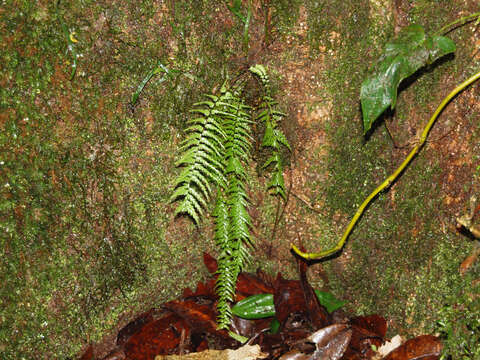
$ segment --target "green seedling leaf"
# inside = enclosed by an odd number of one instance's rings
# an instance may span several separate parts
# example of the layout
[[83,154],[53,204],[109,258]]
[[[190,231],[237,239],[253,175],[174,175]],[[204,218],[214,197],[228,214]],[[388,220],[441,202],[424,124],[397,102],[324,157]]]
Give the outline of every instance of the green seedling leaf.
[[280,328],[280,324],[279,320],[275,317],[274,317],[271,322],[270,325],[270,333],[272,334],[277,334]]
[[[236,303],[232,308],[232,313],[240,318],[249,319],[260,319],[275,316],[274,298],[272,294],[256,294],[248,297]],[[345,305],[345,301],[338,300],[335,296],[330,293],[317,290],[314,290],[320,304],[326,308],[329,314]],[[271,325],[272,330],[274,327],[274,319]]]
[[246,319],[258,319],[275,316],[275,311],[273,298],[273,294],[256,294],[248,297],[236,303],[232,308],[232,313],[237,316]]
[[398,87],[402,80],[406,79],[424,66],[431,63],[444,55],[454,52],[456,48],[454,42],[448,38],[441,36],[436,36],[430,37],[425,35],[424,29],[418,25],[411,25],[402,30],[395,39],[386,45],[384,53],[376,66],[373,74],[365,80],[362,84],[360,96],[363,116],[364,134],[370,129],[373,123],[389,106],[394,109],[396,104]]
[[328,292],[325,292],[314,289],[315,293],[321,305],[325,307],[328,313],[331,313],[345,305],[346,301],[343,301],[338,299],[332,294]]

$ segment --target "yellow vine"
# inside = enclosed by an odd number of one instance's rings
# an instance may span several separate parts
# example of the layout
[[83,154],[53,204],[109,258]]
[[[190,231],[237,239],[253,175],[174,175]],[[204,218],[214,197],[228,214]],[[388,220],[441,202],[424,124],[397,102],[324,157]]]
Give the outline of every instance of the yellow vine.
[[379,193],[390,186],[398,177],[408,165],[424,144],[431,129],[434,123],[447,104],[459,93],[471,84],[480,78],[480,71],[459,85],[445,97],[432,116],[421,134],[418,144],[414,147],[399,167],[365,199],[358,209],[348,225],[339,242],[332,248],[316,253],[309,253],[300,251],[293,243],[291,246],[294,252],[301,257],[307,259],[321,259],[331,255],[341,250],[354,227],[364,212],[366,208],[375,197]]

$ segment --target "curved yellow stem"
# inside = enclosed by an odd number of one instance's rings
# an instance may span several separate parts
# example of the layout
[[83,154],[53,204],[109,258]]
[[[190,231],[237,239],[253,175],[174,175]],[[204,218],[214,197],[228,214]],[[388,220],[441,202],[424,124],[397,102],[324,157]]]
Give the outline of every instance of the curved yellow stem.
[[392,184],[408,165],[424,144],[431,128],[441,112],[450,101],[454,97],[472,83],[480,78],[480,71],[459,85],[445,97],[434,113],[425,127],[421,135],[418,143],[411,151],[406,158],[396,170],[367,197],[359,207],[346,229],[339,242],[332,248],[316,253],[308,253],[300,251],[294,244],[290,245],[295,253],[305,259],[321,259],[340,251],[343,247],[348,237],[361,216],[364,213],[365,209],[376,196],[378,193],[387,188]]

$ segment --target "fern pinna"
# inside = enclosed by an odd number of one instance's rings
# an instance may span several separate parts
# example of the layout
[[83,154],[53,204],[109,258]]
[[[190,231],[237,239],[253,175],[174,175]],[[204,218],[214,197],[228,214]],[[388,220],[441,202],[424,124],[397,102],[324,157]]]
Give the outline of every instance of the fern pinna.
[[[180,145],[181,158],[175,165],[184,167],[175,182],[175,190],[171,200],[180,200],[175,214],[184,213],[190,215],[197,225],[202,214],[207,207],[213,190],[217,188],[216,205],[213,214],[215,218],[215,240],[219,250],[216,291],[219,297],[217,308],[219,314],[217,320],[219,329],[229,329],[232,315],[230,305],[234,300],[237,277],[249,259],[248,249],[253,246],[250,234],[251,221],[247,208],[249,202],[246,190],[247,171],[253,140],[251,133],[251,110],[237,93],[224,84],[219,95],[206,95],[207,100],[194,104],[195,108],[190,112],[200,115],[187,121],[186,138]],[[270,96],[267,75],[264,66],[258,65],[249,69],[259,76],[265,89],[261,107],[255,120],[264,122],[266,128],[262,146],[272,148],[272,154],[263,167],[273,168],[273,175],[267,186],[273,194],[285,197],[282,160],[280,154],[281,145],[291,148],[284,135],[276,126],[284,115],[275,109],[276,104]]]

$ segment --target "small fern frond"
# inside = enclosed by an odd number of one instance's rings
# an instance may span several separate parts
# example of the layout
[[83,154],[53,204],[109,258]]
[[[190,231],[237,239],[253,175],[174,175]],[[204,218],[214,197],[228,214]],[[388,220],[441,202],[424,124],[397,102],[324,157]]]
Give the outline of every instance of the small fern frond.
[[217,320],[218,328],[223,329],[229,328],[231,316],[230,302],[234,300],[234,292],[231,288],[235,289],[234,280],[234,272],[230,262],[231,257],[229,231],[230,224],[227,204],[223,194],[220,190],[217,197],[217,201],[214,213],[215,219],[215,242],[220,251],[218,259],[218,265],[216,287],[216,291],[219,298],[217,305],[218,316]]
[[272,168],[272,177],[266,185],[272,195],[279,195],[286,201],[285,185],[284,184],[282,158],[280,153],[282,145],[291,151],[291,148],[286,137],[278,126],[278,125],[286,115],[277,109],[278,103],[270,96],[269,79],[265,68],[261,64],[250,68],[250,71],[258,76],[265,88],[265,93],[262,100],[258,114],[255,119],[265,124],[265,130],[262,142],[262,147],[266,147],[271,149],[272,153],[263,166],[263,168]]
[[[229,233],[231,239],[240,240],[242,244],[251,245],[251,240],[249,230],[251,226],[251,220],[247,210],[248,200],[245,190],[244,184],[235,176],[230,176],[229,187],[227,191],[228,197],[227,202],[229,206],[230,229]],[[248,259],[242,258],[242,263]]]
[[259,77],[263,85],[266,87],[269,85],[269,80],[267,72],[264,66],[260,64],[256,64],[258,65],[252,66],[250,67],[250,71],[255,74]]
[[[214,190],[217,189],[217,200],[213,215],[215,219],[215,242],[219,249],[216,291],[219,299],[217,305],[218,315],[217,324],[220,329],[230,329],[232,314],[230,306],[234,300],[237,280],[238,276],[250,259],[249,250],[254,246],[250,233],[252,224],[250,216],[247,210],[249,203],[245,184],[248,177],[247,168],[250,161],[253,139],[251,132],[252,121],[249,107],[245,105],[236,89],[229,89],[228,84],[224,83],[218,96],[210,94],[206,95],[204,100],[196,103],[191,111],[194,116],[187,121],[186,136],[180,145],[180,156],[176,163],[182,169],[174,184],[174,190],[171,201],[180,201],[175,214],[186,213],[198,224]],[[283,164],[280,150],[284,147],[290,148],[288,141],[278,126],[285,115],[277,109],[278,105],[270,95],[269,79],[265,67],[257,65],[250,70],[259,77],[263,85],[264,93],[258,113],[254,120],[264,124],[265,130],[262,146],[271,149],[271,155],[263,165],[273,173],[267,185],[271,193],[286,198],[283,176]]]

